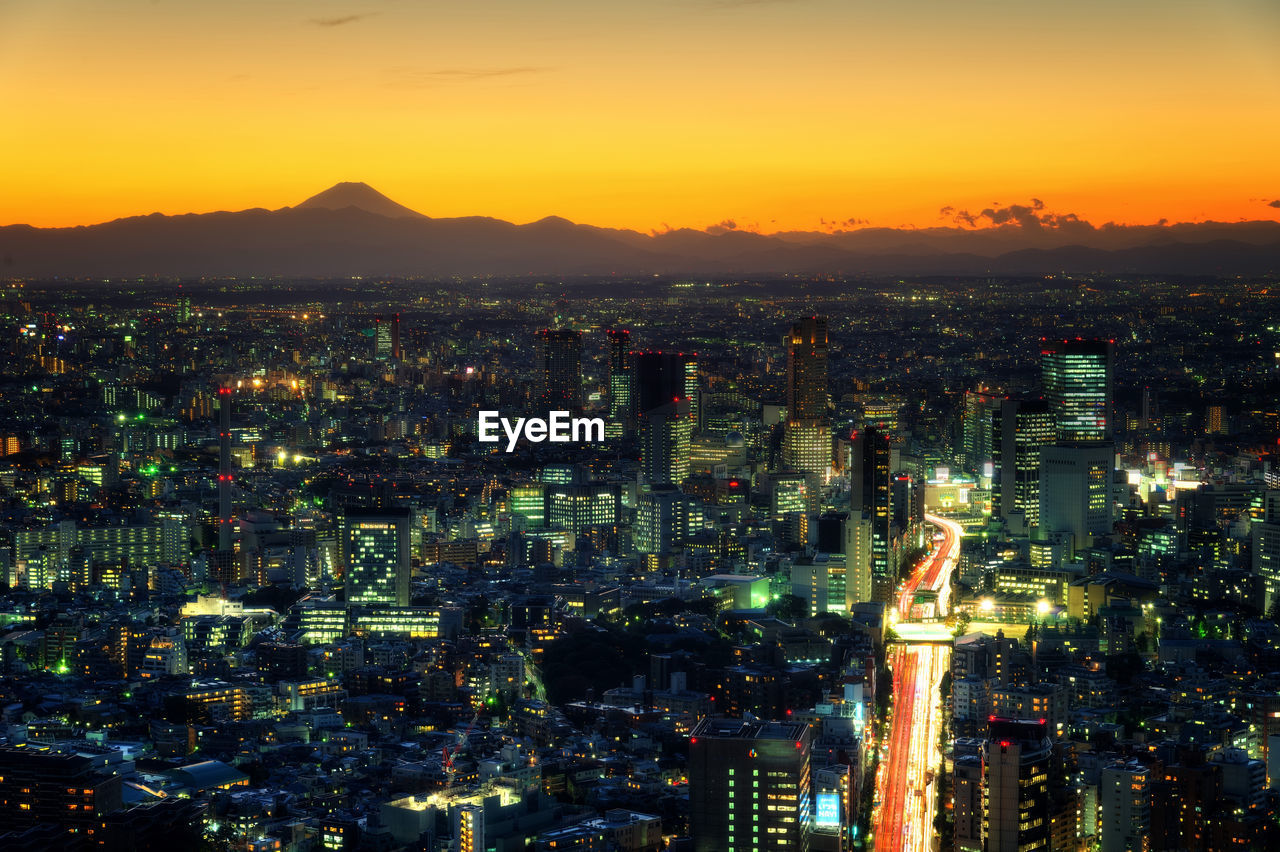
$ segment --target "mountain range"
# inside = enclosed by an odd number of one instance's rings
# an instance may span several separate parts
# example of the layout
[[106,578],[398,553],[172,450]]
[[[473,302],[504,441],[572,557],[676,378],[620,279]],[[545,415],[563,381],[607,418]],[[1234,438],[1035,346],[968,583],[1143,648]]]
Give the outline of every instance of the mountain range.
[[155,214],[69,228],[0,227],[0,277],[50,277],[399,276],[403,277],[688,274],[719,275],[810,274],[861,275],[1039,275],[1059,273],[1202,275],[1262,274],[1280,271],[1280,221],[1097,226],[1069,217],[1039,217],[1030,212],[991,228],[943,227],[920,229],[859,228],[854,230],[760,234],[724,225],[706,230],[680,229],[651,233],[595,227],[552,216],[522,226],[488,217],[432,218],[399,204],[363,183],[340,183],[292,207],[170,216]]

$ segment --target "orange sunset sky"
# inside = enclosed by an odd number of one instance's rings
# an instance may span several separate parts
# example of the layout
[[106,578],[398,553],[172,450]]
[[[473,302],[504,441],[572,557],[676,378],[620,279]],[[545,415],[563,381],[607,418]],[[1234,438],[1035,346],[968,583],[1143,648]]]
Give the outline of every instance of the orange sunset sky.
[[553,214],[597,225],[634,228],[703,227],[728,219],[759,230],[818,229],[849,220],[890,227],[952,224],[939,210],[1044,200],[1047,209],[1100,223],[1280,218],[1280,91],[1280,4],[1272,0],[1075,0],[1071,2],[771,0],[516,0],[337,2],[150,0],[0,0],[0,163],[0,224],[75,225],[152,212],[177,213],[292,205],[340,180],[363,181],[429,216],[489,215],[522,223]]

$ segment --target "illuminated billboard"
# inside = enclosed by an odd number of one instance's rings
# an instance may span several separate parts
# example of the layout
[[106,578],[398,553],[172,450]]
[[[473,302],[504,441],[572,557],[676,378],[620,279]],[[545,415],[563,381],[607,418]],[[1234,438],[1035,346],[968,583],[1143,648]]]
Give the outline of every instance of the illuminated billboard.
[[816,812],[815,825],[819,827],[833,827],[837,828],[841,825],[840,810],[840,796],[835,793],[819,793],[816,797]]

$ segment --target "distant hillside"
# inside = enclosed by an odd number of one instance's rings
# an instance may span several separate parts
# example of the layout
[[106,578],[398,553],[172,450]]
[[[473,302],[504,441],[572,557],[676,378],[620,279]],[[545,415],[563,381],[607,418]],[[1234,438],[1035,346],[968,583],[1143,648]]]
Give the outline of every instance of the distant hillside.
[[239,276],[421,276],[630,274],[1031,274],[1066,272],[1198,274],[1256,274],[1280,271],[1280,223],[1266,221],[1096,228],[1080,222],[1061,227],[938,228],[917,230],[863,229],[832,234],[799,232],[765,235],[733,230],[716,234],[686,229],[657,234],[599,228],[550,217],[523,226],[485,217],[431,218],[402,206],[363,183],[341,183],[291,208],[167,216],[156,214],[81,227],[42,229],[24,225],[0,226],[0,277]]

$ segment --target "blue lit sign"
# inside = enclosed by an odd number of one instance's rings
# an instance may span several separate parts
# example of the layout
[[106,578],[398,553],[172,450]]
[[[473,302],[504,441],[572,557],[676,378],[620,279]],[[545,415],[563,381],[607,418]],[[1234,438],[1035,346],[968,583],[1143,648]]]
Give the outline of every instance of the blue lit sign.
[[841,823],[840,814],[840,797],[833,793],[819,793],[816,797],[816,817],[815,824],[820,827],[839,827]]

